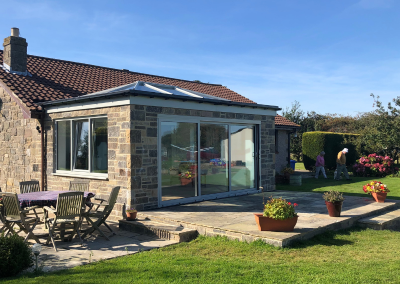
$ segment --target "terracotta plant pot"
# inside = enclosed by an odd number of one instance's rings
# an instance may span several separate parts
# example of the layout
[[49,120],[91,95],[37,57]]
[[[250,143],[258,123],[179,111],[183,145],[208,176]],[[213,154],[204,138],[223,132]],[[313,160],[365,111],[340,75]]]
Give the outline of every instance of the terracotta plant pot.
[[383,203],[384,203],[385,200],[387,196],[387,193],[385,192],[371,192],[372,195],[376,202]]
[[181,185],[184,186],[190,184],[192,182],[192,178],[189,179],[185,178],[180,178]]
[[328,210],[329,216],[332,217],[340,217],[343,201],[335,202],[331,202],[325,201],[326,206]]
[[293,231],[298,219],[298,216],[289,219],[281,220],[276,220],[268,217],[264,217],[262,213],[254,213],[255,219],[257,224],[260,231],[271,231],[284,232],[288,232]]
[[288,173],[284,173],[284,179],[286,180],[290,180],[290,175],[292,174]]
[[127,218],[125,218],[129,221],[134,221],[136,219],[137,213],[138,212],[132,212],[130,213],[126,212]]

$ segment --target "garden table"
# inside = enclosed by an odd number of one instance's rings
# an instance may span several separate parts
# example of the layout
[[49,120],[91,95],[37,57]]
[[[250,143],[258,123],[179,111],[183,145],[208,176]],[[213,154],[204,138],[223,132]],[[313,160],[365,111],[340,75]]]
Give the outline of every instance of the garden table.
[[[18,194],[18,198],[20,203],[21,208],[29,207],[34,206],[36,205],[40,207],[49,206],[56,208],[58,195],[65,192],[70,192],[68,191],[40,191],[38,192],[33,192],[22,194]],[[91,198],[95,196],[95,194],[91,192],[84,192],[84,196],[88,202],[90,198]]]

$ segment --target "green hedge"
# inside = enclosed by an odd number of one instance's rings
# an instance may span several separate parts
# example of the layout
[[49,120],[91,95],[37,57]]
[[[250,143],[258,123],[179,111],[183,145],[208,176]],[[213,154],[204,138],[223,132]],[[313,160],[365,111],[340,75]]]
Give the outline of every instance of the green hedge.
[[357,134],[350,134],[326,132],[314,132],[309,132],[303,133],[302,140],[302,149],[304,165],[307,170],[311,170],[315,165],[317,157],[321,151],[325,151],[325,164],[327,169],[336,169],[336,162],[337,154],[344,148],[348,148],[350,152],[346,153],[347,165],[353,165],[359,157],[359,154],[356,149],[356,145],[352,143],[359,135]]

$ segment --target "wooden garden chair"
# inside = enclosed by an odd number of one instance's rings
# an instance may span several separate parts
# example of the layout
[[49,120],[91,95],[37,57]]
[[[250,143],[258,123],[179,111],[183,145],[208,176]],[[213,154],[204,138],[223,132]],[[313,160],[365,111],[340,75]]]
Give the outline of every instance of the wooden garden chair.
[[[92,211],[90,210],[84,213],[83,216],[86,220],[91,226],[91,227],[86,230],[82,237],[85,238],[85,236],[93,234],[93,232],[97,230],[105,239],[110,240],[99,228],[103,223],[114,236],[116,234],[110,227],[106,222],[107,218],[111,213],[114,207],[120,190],[119,186],[113,188],[109,197],[108,201],[103,201],[99,203],[91,202],[92,208],[97,205],[96,210]],[[102,210],[98,210],[100,206],[105,208]],[[95,221],[92,220],[95,219]]]
[[[54,236],[56,232],[60,232],[61,238],[64,238],[64,234],[71,234],[69,240],[71,241],[76,233],[78,236],[82,246],[82,239],[79,232],[85,198],[84,200],[84,192],[68,192],[64,193],[59,193],[57,201],[56,209],[46,206],[44,208],[44,218],[46,227],[49,231],[49,236],[45,245],[49,244],[50,239],[56,252],[57,250],[54,240]],[[66,224],[73,224],[72,228],[68,231],[66,231]],[[48,215],[49,212],[53,213],[56,216],[53,218],[49,218]]]
[[69,191],[87,192],[89,191],[89,181],[70,181]]
[[[13,234],[18,234],[22,231],[26,233],[25,242],[30,238],[32,238],[38,243],[40,243],[39,239],[32,233],[34,229],[40,220],[35,210],[38,206],[34,206],[29,208],[21,209],[17,193],[2,193],[1,197],[2,199],[2,203],[4,207],[1,216],[1,221],[3,222],[3,226],[0,231],[4,230],[5,237],[10,233]],[[28,217],[27,213],[33,209],[34,217]],[[14,231],[14,226],[17,225],[21,229],[17,232]]]
[[33,192],[39,192],[40,190],[39,181],[22,181],[24,182],[20,182],[20,192],[21,194]]

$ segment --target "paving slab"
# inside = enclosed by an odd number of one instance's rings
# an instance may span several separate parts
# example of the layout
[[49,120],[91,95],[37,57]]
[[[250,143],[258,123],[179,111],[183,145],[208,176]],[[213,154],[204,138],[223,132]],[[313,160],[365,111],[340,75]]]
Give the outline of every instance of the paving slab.
[[[156,222],[174,224],[191,229],[195,229],[201,234],[211,236],[220,235],[243,241],[253,241],[259,239],[276,246],[287,246],[296,241],[308,239],[329,230],[337,230],[351,227],[360,219],[390,211],[400,208],[400,201],[387,199],[384,203],[378,203],[368,196],[364,197],[346,196],[343,204],[341,217],[329,217],[323,198],[321,193],[274,191],[275,192],[260,193],[244,196],[232,197],[195,203],[156,209],[137,213],[139,218],[146,218]],[[253,213],[261,213],[263,208],[263,198],[266,202],[269,196],[282,197],[291,202],[299,204],[296,208],[299,218],[295,228],[293,232],[279,232],[259,231],[257,227]]]
[[[64,242],[56,239],[57,253],[53,248],[52,244],[45,245],[46,238],[39,238],[42,244],[42,251],[38,258],[38,264],[45,272],[64,269],[99,261],[132,254],[143,251],[166,246],[178,243],[178,241],[161,239],[156,236],[152,236],[121,230],[118,227],[118,222],[107,222],[117,235],[112,236],[109,241],[96,233],[83,241],[83,247],[76,236],[71,242]],[[44,235],[43,225],[39,225],[34,234],[40,234]],[[102,229],[105,233],[109,231],[103,226]],[[29,240],[29,244],[34,244],[34,240]],[[34,270],[32,266],[28,271]]]

